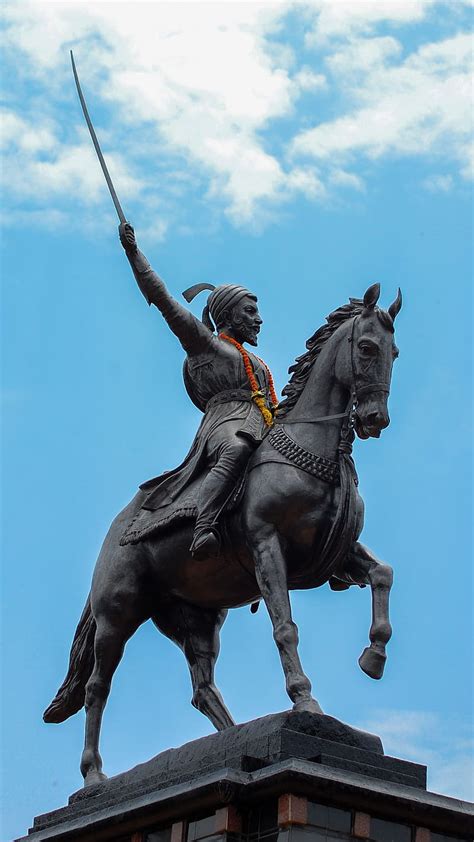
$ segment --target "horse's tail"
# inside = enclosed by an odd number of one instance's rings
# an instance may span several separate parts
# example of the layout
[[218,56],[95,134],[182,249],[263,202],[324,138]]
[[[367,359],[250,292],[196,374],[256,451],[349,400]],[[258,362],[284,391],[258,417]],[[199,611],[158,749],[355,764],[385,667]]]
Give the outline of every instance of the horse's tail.
[[77,712],[83,707],[85,698],[85,686],[92,672],[94,664],[94,640],[96,629],[96,623],[91,611],[90,596],[89,596],[77,627],[71,648],[68,671],[65,679],[53,700],[43,714],[44,721],[48,723],[59,723],[65,720]]

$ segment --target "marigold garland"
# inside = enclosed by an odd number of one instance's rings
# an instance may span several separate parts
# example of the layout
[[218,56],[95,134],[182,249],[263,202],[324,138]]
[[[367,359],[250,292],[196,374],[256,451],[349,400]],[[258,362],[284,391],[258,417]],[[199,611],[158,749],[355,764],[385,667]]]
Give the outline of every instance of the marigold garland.
[[236,347],[242,357],[245,369],[251,388],[251,397],[259,409],[264,419],[266,425],[270,428],[273,424],[273,416],[279,404],[274,385],[274,380],[269,368],[261,358],[257,357],[259,361],[264,367],[266,371],[269,385],[269,389],[272,406],[272,410],[268,409],[263,392],[259,389],[258,384],[249,355],[243,346],[235,339],[221,332],[218,337],[224,340]]

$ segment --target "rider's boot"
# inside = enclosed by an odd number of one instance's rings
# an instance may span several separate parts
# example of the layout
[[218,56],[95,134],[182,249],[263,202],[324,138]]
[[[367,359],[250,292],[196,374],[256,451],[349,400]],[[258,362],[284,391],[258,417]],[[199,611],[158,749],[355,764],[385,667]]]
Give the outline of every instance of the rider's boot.
[[220,537],[216,528],[195,529],[193,540],[190,549],[193,556],[196,560],[201,560],[210,557],[215,557],[219,554],[220,546]]
[[195,559],[200,560],[218,555],[220,551],[220,535],[217,527],[218,519],[227,502],[232,494],[252,452],[253,448],[247,439],[235,437],[231,439],[220,443],[218,461],[209,471],[200,488],[197,506],[198,511],[192,543],[190,549]]

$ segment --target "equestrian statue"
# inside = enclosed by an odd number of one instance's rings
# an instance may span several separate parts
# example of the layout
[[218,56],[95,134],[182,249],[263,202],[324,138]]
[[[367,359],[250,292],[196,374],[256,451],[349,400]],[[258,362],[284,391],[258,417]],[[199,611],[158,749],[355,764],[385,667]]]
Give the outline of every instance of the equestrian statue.
[[[365,515],[352,454],[353,438],[377,437],[389,425],[388,404],[393,362],[398,354],[394,339],[394,323],[402,305],[400,290],[387,311],[378,307],[380,284],[371,285],[363,296],[335,309],[307,342],[305,351],[290,368],[291,376],[279,406],[269,368],[244,345],[255,347],[262,322],[255,294],[239,285],[196,285],[183,294],[188,301],[206,288],[211,291],[201,320],[174,299],[137,246],[133,227],[127,223],[111,186],[120,221],[119,236],[139,287],[149,303],[157,307],[185,350],[184,381],[189,396],[204,416],[188,455],[179,467],[145,483],[110,526],[97,562],[90,591],[74,637],[67,676],[44,715],[45,722],[60,722],[86,707],[85,744],[80,767],[86,786],[105,780],[99,748],[100,725],[114,673],[122,657],[125,645],[141,624],[151,619],[158,629],[181,648],[188,663],[193,691],[192,702],[220,731],[235,724],[213,680],[220,630],[230,608],[266,603],[293,710],[322,713],[298,655],[298,629],[292,618],[289,591],[329,585],[333,590],[369,585],[372,593],[372,620],[368,645],[359,659],[360,668],[372,678],[381,679],[386,659],[385,647],[391,636],[388,606],[393,571],[359,541]],[[106,178],[110,181],[93,129],[89,126]],[[84,113],[88,117],[73,64]]]

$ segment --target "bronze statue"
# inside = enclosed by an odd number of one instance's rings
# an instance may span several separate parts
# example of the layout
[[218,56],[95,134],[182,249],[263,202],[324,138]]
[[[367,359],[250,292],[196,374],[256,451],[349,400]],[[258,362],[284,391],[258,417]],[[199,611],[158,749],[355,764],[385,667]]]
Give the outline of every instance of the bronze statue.
[[[148,618],[183,650],[190,669],[194,704],[220,730],[234,723],[212,678],[219,649],[219,632],[229,608],[264,600],[270,615],[293,709],[322,713],[298,658],[298,630],[292,619],[288,589],[317,587],[328,581],[335,590],[368,583],[372,590],[373,617],[369,645],[358,660],[362,669],[373,678],[381,678],[386,657],[385,646],[391,635],[387,604],[393,572],[357,540],[363,525],[363,506],[351,453],[354,431],[362,438],[377,437],[389,423],[387,405],[393,361],[397,354],[392,326],[401,306],[401,293],[387,311],[378,308],[379,284],[374,284],[363,296],[336,310],[307,343],[307,352],[295,362],[276,421],[265,430],[254,412],[257,433],[246,472],[229,498],[230,483],[207,504],[201,493],[213,468],[191,454],[180,469],[144,486],[113,522],[104,542],[94,573],[91,591],[75,635],[67,677],[44,716],[46,722],[61,722],[86,705],[86,741],[80,767],[87,785],[104,779],[99,744],[100,725],[112,678],[127,641]],[[198,571],[191,550],[196,515],[216,511],[216,498],[221,509],[219,546],[202,552]],[[243,359],[237,351],[230,368],[241,366],[241,390],[228,404],[237,416],[229,423],[232,436],[244,429],[252,408],[251,387],[246,385]],[[163,501],[163,490],[172,477],[179,477],[172,493]],[[211,330],[189,318],[194,330]],[[143,268],[153,286],[157,276]],[[195,442],[211,440],[201,431]],[[191,463],[193,475],[184,473]],[[248,415],[239,414],[243,404]]]
[[235,724],[214,682],[214,666],[219,650],[219,633],[229,608],[264,601],[270,616],[289,695],[295,710],[322,713],[298,657],[298,630],[292,618],[288,590],[329,585],[336,590],[369,584],[372,592],[370,643],[359,658],[360,667],[372,678],[381,678],[386,658],[385,647],[392,633],[387,610],[393,571],[358,541],[363,525],[363,506],[351,453],[354,436],[376,438],[389,423],[387,406],[393,362],[398,353],[394,340],[394,322],[401,306],[401,292],[386,311],[378,308],[379,284],[371,285],[363,297],[336,309],[306,343],[307,351],[293,364],[284,400],[276,413],[268,368],[242,347],[244,341],[254,345],[261,322],[255,297],[240,287],[217,288],[210,297],[209,308],[221,337],[214,336],[207,312],[202,323],[173,300],[136,246],[133,231],[120,210],[120,235],[140,287],[148,300],[157,305],[186,350],[185,379],[191,398],[206,413],[190,453],[181,467],[143,485],[135,497],[112,523],[99,555],[89,595],[73,641],[67,677],[43,716],[46,722],[60,722],[86,706],[86,738],[80,767],[87,786],[105,779],[98,747],[101,721],[113,677],[128,639],[149,619],[183,650],[190,669],[193,691],[192,703],[220,730]]

